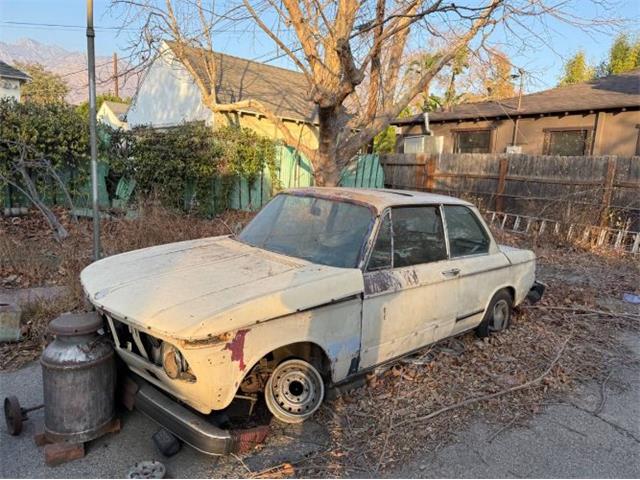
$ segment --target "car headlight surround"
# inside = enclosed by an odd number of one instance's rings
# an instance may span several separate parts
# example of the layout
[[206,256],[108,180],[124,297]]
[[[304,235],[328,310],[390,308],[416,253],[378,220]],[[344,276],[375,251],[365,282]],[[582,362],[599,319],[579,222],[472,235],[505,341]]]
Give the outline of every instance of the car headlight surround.
[[162,366],[168,377],[172,379],[178,379],[183,373],[187,371],[188,366],[186,361],[178,349],[173,345],[167,342],[162,342],[161,352]]

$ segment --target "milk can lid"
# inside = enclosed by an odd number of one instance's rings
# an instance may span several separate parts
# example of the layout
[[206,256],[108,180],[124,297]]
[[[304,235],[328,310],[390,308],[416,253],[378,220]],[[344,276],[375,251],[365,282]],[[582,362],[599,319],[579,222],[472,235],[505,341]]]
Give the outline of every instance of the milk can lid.
[[64,313],[50,322],[49,327],[50,332],[56,335],[66,336],[83,335],[94,333],[103,326],[103,321],[99,314],[95,312],[85,312],[83,313]]

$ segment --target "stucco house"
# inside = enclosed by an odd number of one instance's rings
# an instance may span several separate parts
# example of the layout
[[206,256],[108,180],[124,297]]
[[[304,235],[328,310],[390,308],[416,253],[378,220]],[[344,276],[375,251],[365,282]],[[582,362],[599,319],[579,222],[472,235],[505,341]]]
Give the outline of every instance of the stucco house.
[[[249,110],[237,110],[230,113],[213,113],[203,104],[201,94],[195,80],[176,56],[170,42],[164,42],[161,53],[144,74],[126,117],[129,128],[146,125],[158,128],[166,128],[192,121],[203,121],[214,127],[230,124],[236,124],[250,128],[263,135],[273,138],[283,137],[275,125],[257,112]],[[317,126],[315,105],[306,98],[307,84],[302,73],[221,53],[208,53],[192,48],[187,51],[195,64],[204,69],[204,58],[210,58],[216,63],[217,79],[216,90],[219,103],[229,103],[249,99],[259,100],[274,112],[301,143],[317,149]]]
[[128,128],[126,117],[127,112],[129,108],[129,104],[125,103],[110,101],[104,101],[101,106],[96,115],[97,122],[100,122],[113,128],[127,130]]
[[8,97],[20,101],[21,97],[21,89],[23,84],[30,80],[30,76],[2,61],[0,61],[0,98],[4,98]]
[[542,155],[616,155],[625,156],[640,155],[640,68],[629,73],[601,78],[588,82],[555,88],[504,100],[463,104],[454,107],[448,111],[438,111],[394,121],[398,134],[397,151],[407,153],[517,153]]

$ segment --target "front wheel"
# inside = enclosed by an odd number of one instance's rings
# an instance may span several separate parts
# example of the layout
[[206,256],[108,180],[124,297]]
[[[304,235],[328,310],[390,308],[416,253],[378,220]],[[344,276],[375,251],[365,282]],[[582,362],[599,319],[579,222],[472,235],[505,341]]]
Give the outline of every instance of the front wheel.
[[493,332],[497,332],[505,330],[510,324],[513,301],[510,293],[504,289],[495,294],[491,301],[482,321],[476,329],[476,333],[478,337],[483,338],[488,336]]
[[318,370],[312,364],[300,359],[290,359],[279,364],[268,379],[265,391],[265,401],[270,412],[280,421],[287,423],[301,423],[312,415],[320,406],[324,397],[324,381]]

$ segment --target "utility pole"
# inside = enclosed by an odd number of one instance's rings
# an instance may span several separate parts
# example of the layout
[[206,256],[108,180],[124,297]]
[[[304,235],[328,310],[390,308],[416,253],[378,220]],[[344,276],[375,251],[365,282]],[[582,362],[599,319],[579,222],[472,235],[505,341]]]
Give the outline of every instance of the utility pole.
[[523,68],[518,68],[518,74],[512,75],[512,78],[519,78],[519,89],[517,109],[516,112],[517,114],[514,120],[514,125],[511,145],[514,146],[517,144],[519,121],[523,91],[523,85],[525,72]]
[[117,54],[115,51],[113,54],[113,69],[114,89],[114,93],[116,97],[119,97],[119,86],[118,65],[118,61]]
[[91,167],[91,181],[92,185],[91,192],[92,196],[93,218],[93,255],[94,261],[100,259],[100,220],[98,204],[97,160],[96,118],[96,93],[95,70],[95,47],[94,43],[95,35],[95,31],[93,25],[93,0],[87,0],[87,27],[86,31],[87,43],[88,69],[89,99],[89,112]]

